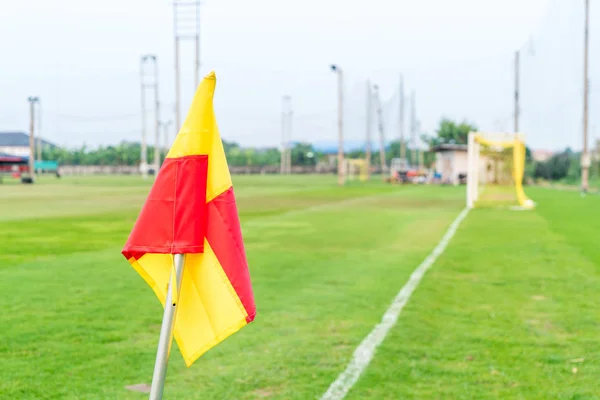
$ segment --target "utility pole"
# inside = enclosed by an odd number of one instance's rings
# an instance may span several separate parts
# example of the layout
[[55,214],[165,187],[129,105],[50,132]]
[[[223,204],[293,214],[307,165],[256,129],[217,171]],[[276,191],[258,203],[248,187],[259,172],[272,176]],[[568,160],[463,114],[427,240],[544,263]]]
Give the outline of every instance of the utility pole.
[[291,142],[292,136],[292,129],[293,115],[293,111],[291,103],[291,96],[289,106],[290,107],[288,119],[287,139],[286,168],[288,174],[292,174],[292,140]]
[[286,138],[286,112],[285,108],[286,102],[286,96],[284,95],[282,99],[281,122],[281,143],[280,166],[280,174],[282,175],[286,174],[287,153]]
[[35,104],[39,102],[39,97],[33,96],[28,97],[28,101],[30,104],[30,122],[29,151],[29,163],[30,175],[33,180],[35,177],[35,116]]
[[331,70],[337,74],[338,78],[338,169],[338,183],[340,186],[344,185],[346,180],[344,164],[344,157],[343,124],[343,74],[341,68],[334,64],[331,66]]
[[282,98],[281,125],[281,140],[282,145],[280,165],[280,175],[291,173],[291,153],[290,145],[291,133],[291,117],[292,113],[291,106],[291,97],[285,94]]
[[366,155],[367,175],[367,179],[370,180],[371,174],[371,146],[372,136],[371,132],[372,122],[371,118],[372,112],[371,102],[372,98],[371,87],[371,83],[368,79],[367,84],[367,93],[366,100],[367,98],[366,111]]
[[159,91],[158,68],[158,64],[155,55],[154,57],[154,63],[155,67],[154,82],[155,109],[155,138],[154,161],[154,167],[155,175],[157,175],[159,171],[161,165],[160,156],[160,112]]
[[413,167],[417,164],[416,151],[416,133],[417,128],[416,123],[417,125],[416,116],[416,94],[414,89],[411,94],[411,148],[412,146],[411,153],[411,164]]
[[600,139],[596,139],[596,146],[595,155],[595,159],[594,161],[596,162],[597,174],[598,175],[600,176]]
[[[147,178],[148,171],[147,150],[146,127],[146,105],[145,100],[147,88],[153,88],[155,100],[155,135],[154,166],[155,174],[158,173],[160,152],[159,154],[160,119],[158,91],[158,67],[156,55],[151,54],[141,55],[140,64],[141,105],[142,119],[142,128],[140,168],[143,177]],[[153,65],[153,73],[149,74],[146,67],[149,63]]]
[[40,162],[41,160],[42,162],[42,140],[41,136],[42,132],[42,125],[41,121],[42,117],[41,103],[38,98],[38,109],[37,120],[38,118],[37,130],[38,132],[36,136],[37,138],[36,152],[37,154],[36,161]]
[[140,60],[140,83],[141,91],[140,89],[141,99],[141,117],[142,121],[141,130],[141,143],[140,166],[140,171],[145,179],[147,176],[147,162],[146,127],[146,116],[145,97],[144,66],[144,57],[142,56]]
[[514,132],[517,133],[519,132],[519,117],[520,109],[519,104],[520,86],[519,82],[520,66],[520,51],[517,50],[515,53],[515,77],[514,108],[515,106],[514,113]]
[[583,149],[581,158],[582,176],[581,189],[585,194],[589,188],[589,174],[590,160],[588,148],[588,123],[589,89],[588,67],[589,57],[588,53],[589,45],[589,0],[585,0],[585,13],[584,48],[584,98],[583,102],[584,106],[583,141]]
[[385,151],[384,134],[384,130],[382,114],[382,109],[381,102],[379,94],[379,89],[378,85],[374,85],[374,97],[376,101],[377,112],[378,118],[379,142],[379,147],[380,167],[382,176],[385,181],[386,161]]
[[592,141],[594,149],[592,151],[591,149],[590,158],[590,167],[592,167],[592,163],[593,163],[596,170],[596,171],[597,176],[600,176],[600,140],[596,136],[596,132],[595,125],[593,125],[592,128],[592,133],[593,137]]
[[404,88],[404,84],[403,75],[401,75],[400,78],[399,104],[399,122],[400,144],[400,159],[406,159],[406,153],[404,133],[404,113],[405,105]]
[[190,40],[194,41],[195,54],[194,65],[194,75],[195,89],[199,84],[200,52],[200,2],[197,0],[175,0],[173,3],[174,32],[175,66],[175,125],[178,133],[181,125],[180,94],[180,40]]

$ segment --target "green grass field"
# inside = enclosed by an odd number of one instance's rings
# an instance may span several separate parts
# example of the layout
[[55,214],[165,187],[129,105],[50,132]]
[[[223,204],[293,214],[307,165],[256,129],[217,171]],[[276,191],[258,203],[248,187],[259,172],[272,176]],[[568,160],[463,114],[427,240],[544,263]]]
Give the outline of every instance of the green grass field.
[[[527,194],[539,204],[535,211],[512,211],[505,209],[477,209],[471,212],[444,253],[423,280],[369,366],[347,397],[351,399],[458,398],[594,399],[600,391],[600,351],[597,346],[600,323],[600,246],[596,243],[600,224],[600,197],[579,197],[579,193],[528,187]],[[430,253],[464,205],[464,187],[391,186],[377,183],[336,188],[334,177],[237,176],[234,181],[258,311],[256,321],[210,351],[188,369],[176,349],[171,353],[165,399],[315,399],[324,393],[349,361],[355,348],[373,328],[414,269]],[[49,178],[33,186],[0,185],[0,328],[0,399],[144,399],[148,395],[125,390],[126,385],[150,382],[162,314],[160,303],[120,253],[151,184],[136,177]]]

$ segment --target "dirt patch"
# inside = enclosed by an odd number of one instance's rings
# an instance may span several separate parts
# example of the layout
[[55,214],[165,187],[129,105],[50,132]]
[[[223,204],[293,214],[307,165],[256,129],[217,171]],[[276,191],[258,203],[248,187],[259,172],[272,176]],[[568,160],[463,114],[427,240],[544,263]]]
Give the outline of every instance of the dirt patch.
[[275,392],[274,388],[268,387],[264,388],[260,388],[253,391],[253,395],[254,394],[256,398],[266,398],[271,397],[274,393]]
[[150,393],[151,386],[149,384],[141,383],[142,384],[138,384],[130,385],[125,387],[126,389],[131,391],[143,393]]

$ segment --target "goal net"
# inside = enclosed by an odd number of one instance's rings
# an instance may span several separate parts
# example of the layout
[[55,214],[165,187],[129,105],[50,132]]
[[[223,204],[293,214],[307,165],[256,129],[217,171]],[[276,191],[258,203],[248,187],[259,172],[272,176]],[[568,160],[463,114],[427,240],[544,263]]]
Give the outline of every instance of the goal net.
[[525,165],[525,143],[523,134],[471,132],[468,139],[467,180],[467,206],[470,208],[484,206],[518,206],[525,209],[533,208],[535,203],[526,196],[523,187],[523,181]]
[[345,159],[346,175],[349,180],[355,180],[357,179],[361,181],[366,181],[368,178],[368,167],[365,159]]

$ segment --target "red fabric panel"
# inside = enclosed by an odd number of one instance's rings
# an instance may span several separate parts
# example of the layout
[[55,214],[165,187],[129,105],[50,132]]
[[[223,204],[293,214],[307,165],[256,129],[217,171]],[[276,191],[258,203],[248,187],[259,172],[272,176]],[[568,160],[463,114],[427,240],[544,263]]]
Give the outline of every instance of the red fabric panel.
[[132,257],[139,258],[146,253],[180,254],[187,253],[202,253],[204,249],[204,242],[207,218],[206,195],[208,160],[208,155],[196,155],[177,158],[166,158],[125,246],[122,253],[128,259]]
[[248,315],[246,319],[248,323],[255,319],[256,309],[244,247],[233,188],[231,187],[208,203],[208,225],[206,233],[206,237],[225,273],[229,279]]

